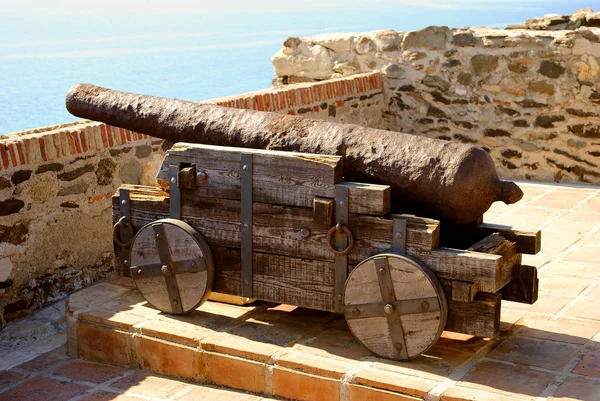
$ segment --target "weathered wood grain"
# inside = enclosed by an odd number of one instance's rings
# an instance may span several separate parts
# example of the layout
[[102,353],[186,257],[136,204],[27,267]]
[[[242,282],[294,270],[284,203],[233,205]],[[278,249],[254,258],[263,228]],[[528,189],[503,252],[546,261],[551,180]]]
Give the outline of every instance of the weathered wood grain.
[[[360,342],[376,354],[388,358],[412,358],[426,351],[439,337],[444,327],[446,318],[446,306],[442,287],[436,282],[432,282],[417,263],[401,256],[391,255],[372,258],[362,263],[352,271],[346,284],[344,296],[344,305],[349,310],[357,310],[356,315],[350,313],[346,320],[351,331]],[[421,309],[415,313],[399,313],[402,304],[417,299],[420,307],[423,298],[427,298],[431,309]],[[361,309],[368,308],[374,304],[380,306],[380,316],[368,315],[361,319]],[[376,259],[387,259],[387,269],[382,273]],[[392,291],[384,287],[382,290],[381,277],[389,278]],[[383,305],[391,301],[392,309],[388,315],[383,309]]]
[[[254,219],[253,224],[254,241],[253,246],[257,252],[278,254],[304,258],[333,261],[333,254],[327,249],[326,238],[330,226],[314,222],[312,209],[287,206],[254,203],[253,208]],[[204,236],[210,245],[239,248],[240,244],[240,201],[214,198],[196,198],[193,194],[183,191],[182,196],[182,217]],[[357,241],[349,256],[349,263],[355,264],[375,254],[392,250],[392,241],[393,221],[384,218],[364,215],[350,214],[349,225]],[[130,189],[132,216],[132,224],[139,228],[144,225],[169,215],[168,199],[163,192],[153,187],[125,186]],[[412,252],[430,252],[435,246],[435,231],[416,223],[408,221],[407,226],[407,249]],[[306,238],[300,234],[305,227],[311,234]],[[118,199],[113,199],[114,207],[118,208]],[[116,216],[119,210],[115,209]]]
[[538,298],[538,287],[539,281],[537,277],[537,268],[533,266],[520,265],[516,277],[501,290],[502,298],[504,300],[529,304],[532,304],[536,302]]
[[495,292],[502,288],[502,275],[503,257],[500,255],[490,255],[482,253],[462,250],[441,248],[430,253],[421,253],[413,256],[425,263],[439,278],[473,282],[479,282],[482,291]]
[[483,337],[495,337],[499,335],[500,323],[501,294],[479,292],[476,296],[473,302],[458,302],[453,300],[448,295],[448,302],[449,312],[445,330]]
[[316,197],[313,201],[313,220],[317,223],[328,225],[333,225],[334,209],[334,199]]
[[451,284],[452,287],[451,298],[453,301],[464,302],[473,302],[478,291],[480,287],[478,283],[467,282],[461,281],[452,281]]
[[253,153],[253,198],[256,202],[307,207],[313,207],[313,197],[335,198],[335,184],[349,187],[349,198],[350,212],[382,216],[390,211],[390,186],[383,185],[342,182],[342,157],[300,153],[257,150],[182,143],[177,143],[169,150],[157,175],[157,181],[164,189],[168,187],[168,167],[172,165],[179,166],[188,166],[193,164],[201,175],[196,182],[197,187],[193,190],[198,196],[240,200],[240,153]]
[[537,254],[541,248],[541,230],[535,230],[520,229],[505,225],[497,224],[483,223],[477,226],[473,225],[460,226],[451,224],[444,223],[444,229],[441,236],[441,242],[442,246],[462,249],[466,248],[492,234],[496,232],[508,240],[516,243],[516,252],[522,254]]

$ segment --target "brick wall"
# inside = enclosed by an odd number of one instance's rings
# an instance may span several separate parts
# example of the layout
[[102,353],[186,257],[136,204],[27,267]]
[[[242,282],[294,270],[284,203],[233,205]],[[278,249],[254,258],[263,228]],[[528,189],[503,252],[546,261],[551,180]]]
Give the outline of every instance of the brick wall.
[[[78,289],[116,274],[112,265],[111,197],[122,183],[154,185],[156,173],[168,145],[156,138],[96,122],[77,122],[0,136],[0,324],[23,317],[31,311],[61,298]],[[369,73],[331,81],[295,85],[205,101],[224,106],[302,115],[335,121],[380,127],[382,120],[383,91],[381,73]]]

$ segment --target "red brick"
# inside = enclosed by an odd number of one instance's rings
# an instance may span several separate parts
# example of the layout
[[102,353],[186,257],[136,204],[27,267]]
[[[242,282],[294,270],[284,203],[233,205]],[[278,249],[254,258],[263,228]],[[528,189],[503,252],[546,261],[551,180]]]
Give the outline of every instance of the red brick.
[[356,385],[349,385],[350,394],[349,400],[352,401],[417,401],[422,399],[411,396],[372,388]]
[[[137,348],[137,355],[140,362],[141,368],[151,370],[169,376],[175,376],[190,379],[195,378],[198,371],[197,364],[201,354],[193,348],[172,343],[143,336],[139,336],[136,340]],[[200,376],[199,379],[204,379]]]
[[99,384],[117,377],[121,375],[126,371],[124,368],[115,366],[80,360],[73,360],[68,363],[58,367],[51,372],[55,375],[65,377],[72,380],[83,381]]
[[[203,357],[206,369],[205,375],[208,381],[216,384],[263,394],[265,390],[265,364],[243,359],[208,352],[204,352]],[[198,373],[202,376],[202,372]]]
[[344,102],[343,100],[340,100],[336,101],[336,106],[339,107],[340,107],[344,106]]
[[340,397],[339,391],[340,387],[340,380],[301,373],[297,371],[275,367],[273,370],[272,383],[273,395],[296,400],[301,400],[338,401]]
[[40,138],[42,137],[38,138],[39,146],[42,158],[45,161],[47,161],[47,157],[46,153],[45,144],[44,138]]
[[120,139],[121,139],[121,144],[125,144],[128,143],[127,139],[125,135],[124,129],[120,127],[118,127]]
[[271,103],[270,94],[268,93],[266,93],[262,95],[262,98],[264,106],[264,110],[267,111],[271,111]]
[[9,164],[9,158],[6,146],[5,144],[0,144],[0,156],[2,160],[3,166],[5,169],[8,168]]
[[104,147],[108,147],[109,145],[106,129],[106,125],[102,124],[100,127],[101,133],[102,142],[104,146]]
[[22,146],[21,142],[16,142],[16,148],[18,155],[21,166],[25,164],[25,158],[23,153]]
[[512,337],[502,342],[489,356],[491,358],[534,366],[554,370],[559,370],[566,366],[579,349],[578,344],[570,344],[533,338],[519,337]]
[[600,386],[597,381],[594,381],[583,378],[567,377],[565,381],[560,385],[552,397],[549,398],[549,401],[595,401],[600,400]]
[[84,322],[80,322],[77,327],[77,339],[78,355],[82,358],[98,362],[110,363],[116,365],[125,366],[129,366],[131,362],[130,337],[128,333],[113,329],[88,324]]
[[64,381],[60,381],[44,377],[38,376],[27,381],[3,393],[0,393],[0,401],[36,401],[40,400],[47,401],[66,401],[73,397],[86,391],[88,387]]
[[253,100],[257,106],[256,110],[263,111],[264,111],[264,106],[262,98],[262,96],[258,95],[256,96],[255,96]]
[[56,158],[61,158],[63,154],[60,141],[60,136],[59,134],[55,134],[51,136],[52,142],[53,145],[55,150],[56,156]]
[[461,387],[452,387],[443,393],[440,401],[516,401],[525,399],[529,400],[533,400],[533,398],[525,396],[517,395],[518,398],[499,394],[495,392],[479,390]]
[[313,109],[314,112],[319,112],[319,106],[314,106]]
[[289,110],[287,114],[290,115],[295,115],[295,112],[293,110]]

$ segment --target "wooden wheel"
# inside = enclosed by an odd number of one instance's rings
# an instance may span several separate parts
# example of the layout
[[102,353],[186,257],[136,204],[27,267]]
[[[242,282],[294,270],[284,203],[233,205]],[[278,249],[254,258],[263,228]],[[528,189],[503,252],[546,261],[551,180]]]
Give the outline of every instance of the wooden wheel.
[[212,289],[214,274],[214,262],[209,246],[201,235],[186,223],[179,220],[167,218],[156,221],[143,227],[134,237],[131,247],[131,274],[137,287],[148,302],[161,311],[176,314],[186,313],[196,308],[208,298]]
[[350,330],[359,341],[375,354],[389,359],[404,360],[416,357],[430,348],[439,338],[446,324],[447,304],[443,289],[433,273],[425,265],[411,258],[394,254],[380,254],[364,260],[350,273],[345,285],[344,296],[344,314]]

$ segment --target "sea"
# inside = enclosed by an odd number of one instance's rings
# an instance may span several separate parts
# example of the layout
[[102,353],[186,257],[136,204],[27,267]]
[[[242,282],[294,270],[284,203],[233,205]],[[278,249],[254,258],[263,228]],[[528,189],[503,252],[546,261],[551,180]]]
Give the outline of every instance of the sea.
[[[167,1],[163,2],[164,13],[155,7],[149,13],[142,8],[93,13],[89,10],[49,8],[54,2],[39,2],[46,8],[18,8],[19,2],[8,1],[0,3],[0,135],[27,129],[76,121],[64,108],[65,93],[73,84],[85,82],[125,91],[196,101],[268,88],[274,76],[271,59],[287,37],[339,32],[362,32],[380,29],[411,30],[433,25],[446,25],[452,27],[480,25],[499,27],[551,12],[570,14],[578,8],[589,6],[590,2],[564,1],[550,2],[529,0],[477,2],[473,0],[427,1],[385,1],[379,0],[360,2],[350,0],[328,8],[317,2],[309,2],[309,9],[298,7],[274,12],[257,1],[255,10],[246,6],[245,11],[214,9],[204,13],[201,6],[190,10],[170,10]],[[15,3],[12,8],[5,5]]]

